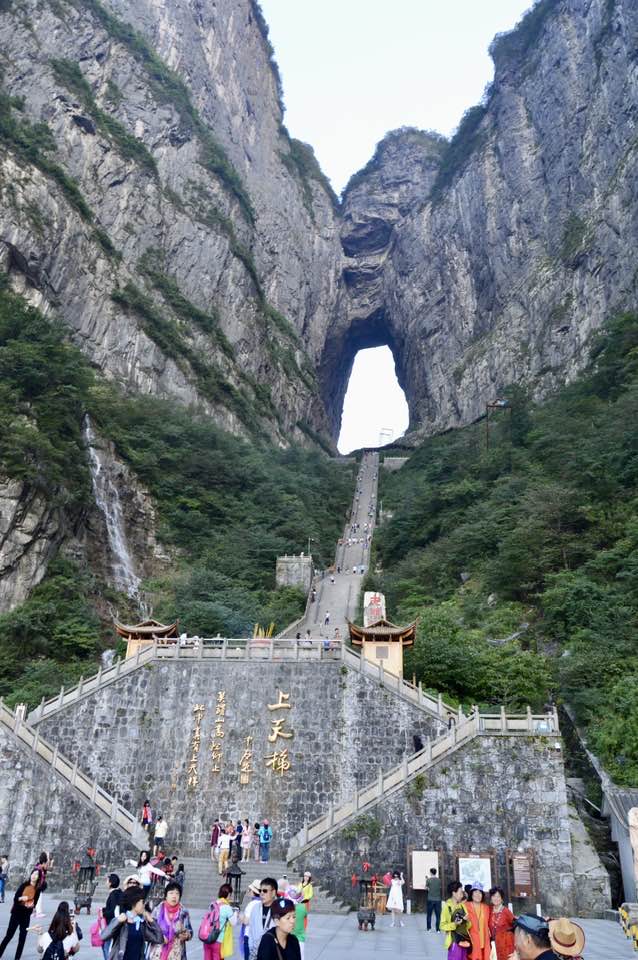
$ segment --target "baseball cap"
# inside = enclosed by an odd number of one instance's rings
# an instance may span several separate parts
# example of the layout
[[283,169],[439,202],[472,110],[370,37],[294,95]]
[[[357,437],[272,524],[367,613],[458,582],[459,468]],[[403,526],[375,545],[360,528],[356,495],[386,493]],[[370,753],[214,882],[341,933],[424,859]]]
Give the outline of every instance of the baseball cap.
[[536,935],[549,934],[549,923],[545,918],[530,914],[524,914],[514,919],[513,929],[520,927],[524,932]]

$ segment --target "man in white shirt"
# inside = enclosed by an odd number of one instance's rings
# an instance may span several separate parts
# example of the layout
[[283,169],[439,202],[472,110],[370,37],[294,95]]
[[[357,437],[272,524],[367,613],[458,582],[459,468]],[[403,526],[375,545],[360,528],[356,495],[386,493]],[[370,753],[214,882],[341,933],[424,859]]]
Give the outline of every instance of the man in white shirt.
[[221,834],[219,840],[219,849],[218,870],[220,875],[225,873],[229,857],[232,841],[236,838],[233,829],[230,825]]
[[256,960],[257,953],[262,936],[269,929],[274,926],[274,920],[271,915],[271,906],[277,895],[277,881],[273,878],[264,878],[259,885],[261,904],[257,904],[251,909],[248,931],[250,960]]

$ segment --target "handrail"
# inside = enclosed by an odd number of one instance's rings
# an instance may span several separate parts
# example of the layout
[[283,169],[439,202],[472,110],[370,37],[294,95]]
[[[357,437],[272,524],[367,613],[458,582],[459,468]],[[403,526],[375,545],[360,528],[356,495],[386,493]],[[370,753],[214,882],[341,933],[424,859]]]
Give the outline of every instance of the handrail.
[[140,648],[134,656],[116,661],[108,668],[100,668],[96,674],[68,689],[62,688],[57,696],[43,701],[28,714],[29,723],[37,724],[60,710],[148,664],[159,661],[194,660],[259,660],[328,661],[340,659],[352,669],[382,683],[386,688],[412,703],[433,717],[446,722],[459,713],[456,709],[443,701],[423,692],[421,685],[416,686],[368,660],[348,647],[343,640],[280,638],[228,638],[214,637],[172,642],[154,640],[149,646]]
[[330,641],[330,650],[325,649],[325,640],[300,640],[285,638],[215,638],[190,638],[186,643],[154,641],[147,646],[140,648],[134,656],[117,660],[108,668],[101,668],[91,677],[82,680],[68,690],[62,687],[58,695],[42,702],[29,713],[29,723],[37,723],[66,706],[88,695],[154,661],[227,659],[232,660],[262,660],[266,659],[303,660],[332,660],[340,658],[340,641]]
[[336,809],[331,806],[327,814],[304,826],[290,841],[287,857],[288,862],[343,828],[346,822],[396,792],[422,772],[478,736],[484,734],[503,736],[510,736],[524,733],[538,736],[559,733],[557,710],[546,714],[532,714],[529,707],[525,715],[508,715],[502,710],[500,714],[481,714],[477,709],[468,717],[461,717],[457,723],[452,724],[448,732],[435,740],[428,740],[423,749],[412,755],[404,757],[401,763],[386,773],[380,769],[377,778],[366,786],[355,791],[355,795]]
[[42,738],[39,731],[32,728],[23,718],[20,712],[12,712],[0,698],[0,725],[7,730],[35,755],[48,764],[86,800],[90,802],[98,811],[110,818],[116,827],[135,844],[135,836],[139,831],[140,827],[134,815],[119,803],[117,799],[107,792],[94,780],[78,769],[77,763],[73,763],[46,740]]

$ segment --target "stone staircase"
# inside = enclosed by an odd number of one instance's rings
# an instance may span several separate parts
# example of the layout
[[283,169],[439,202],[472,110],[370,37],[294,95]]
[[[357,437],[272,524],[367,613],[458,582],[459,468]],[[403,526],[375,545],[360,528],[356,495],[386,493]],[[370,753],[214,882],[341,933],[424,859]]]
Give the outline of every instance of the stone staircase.
[[39,731],[30,726],[24,718],[24,710],[11,711],[0,698],[0,728],[11,735],[18,743],[22,749],[28,750],[41,761],[54,770],[70,787],[81,801],[102,817],[108,820],[113,830],[124,838],[130,840],[132,846],[141,849],[147,847],[148,837],[134,815],[121,805],[117,799],[107,792],[93,779],[84,774],[78,767],[77,761],[73,762],[60,753],[57,746],[53,746],[41,736]]
[[287,862],[301,865],[304,857],[311,849],[337,833],[358,817],[371,811],[379,802],[392,796],[417,777],[479,736],[529,736],[545,737],[559,734],[557,711],[540,715],[533,715],[529,706],[525,715],[507,715],[503,707],[500,714],[483,714],[476,710],[468,717],[460,714],[457,722],[453,723],[447,733],[434,740],[428,740],[424,749],[410,756],[405,756],[401,764],[386,773],[380,769],[377,780],[356,792],[349,800],[337,808],[330,804],[326,815],[306,825],[291,840],[287,855]]
[[57,696],[40,704],[28,714],[28,723],[34,725],[143,667],[154,662],[215,661],[245,661],[296,662],[312,660],[321,663],[341,661],[350,669],[372,679],[393,694],[415,706],[428,716],[445,723],[458,717],[459,711],[445,702],[441,695],[435,697],[425,692],[421,684],[415,685],[383,668],[383,662],[372,663],[343,643],[326,652],[322,640],[304,641],[302,646],[296,640],[283,638],[261,639],[237,639],[213,638],[202,640],[196,647],[191,641],[186,646],[156,642],[142,649],[133,657],[117,660],[111,667],[99,670],[94,676],[80,680],[77,685],[67,690],[63,687]]
[[[219,875],[217,865],[208,858],[194,858],[182,857],[185,869],[184,905],[191,909],[206,909],[217,894],[219,887],[224,881],[224,877]],[[278,880],[286,876],[293,887],[299,883],[301,876],[283,861],[271,859],[268,863],[264,864],[254,860],[240,861],[238,865],[244,873],[241,888],[244,894],[252,880],[260,880],[268,876]],[[319,886],[313,882],[314,893],[312,907],[313,912],[328,914],[344,914],[349,912],[350,908],[342,904]]]

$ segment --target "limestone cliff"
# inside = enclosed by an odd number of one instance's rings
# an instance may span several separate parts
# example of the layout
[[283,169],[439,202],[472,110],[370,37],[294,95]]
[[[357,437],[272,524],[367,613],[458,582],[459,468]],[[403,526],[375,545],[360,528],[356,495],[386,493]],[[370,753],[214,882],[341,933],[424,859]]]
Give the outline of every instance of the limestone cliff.
[[[472,421],[508,382],[528,383],[538,398],[575,374],[585,361],[590,335],[613,310],[636,306],[636,122],[638,118],[637,7],[631,0],[540,0],[515,31],[494,40],[495,79],[482,104],[469,111],[452,141],[414,130],[395,131],[382,142],[368,166],[351,180],[339,207],[309,148],[291,139],[283,125],[280,83],[257,0],[176,3],[172,0],[0,0],[0,270],[9,273],[12,286],[65,324],[98,370],[130,392],[159,395],[198,406],[234,433],[260,432],[281,444],[338,435],[343,398],[354,355],[362,346],[389,343],[410,408],[412,438]],[[4,517],[2,530],[61,529],[47,515],[46,504],[34,505],[26,525]],[[42,534],[43,542],[23,568],[41,571],[59,536]],[[26,532],[5,535],[11,557],[0,569],[15,569],[15,545]],[[16,594],[23,597],[31,581],[28,573]],[[22,492],[10,491],[11,503],[24,502]]]
[[0,8],[0,66],[2,74],[0,189],[0,240],[6,268],[39,306],[55,307],[95,364],[130,390],[173,397],[205,407],[226,428],[242,433],[255,417],[275,440],[304,439],[297,422],[326,433],[313,367],[333,303],[340,252],[335,241],[335,206],[307,148],[289,138],[282,123],[277,80],[259,7],[248,0],[228,0],[222,4],[114,3],[27,0]]
[[[538,398],[574,375],[585,361],[589,336],[612,311],[636,306],[636,168],[638,88],[635,47],[638,7],[627,0],[541,0],[514,32],[496,38],[492,46],[496,77],[482,104],[469,111],[450,145],[442,151],[438,175],[427,165],[437,146],[425,137],[415,160],[415,135],[409,132],[379,149],[374,163],[353,180],[345,192],[342,239],[346,260],[337,312],[329,335],[321,369],[331,421],[337,425],[351,357],[335,362],[333,340],[388,343],[394,350],[398,375],[407,395],[413,429],[427,434],[476,419],[506,383],[527,382]],[[405,192],[402,206],[393,202],[395,183],[411,177],[416,188]]]

